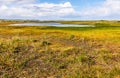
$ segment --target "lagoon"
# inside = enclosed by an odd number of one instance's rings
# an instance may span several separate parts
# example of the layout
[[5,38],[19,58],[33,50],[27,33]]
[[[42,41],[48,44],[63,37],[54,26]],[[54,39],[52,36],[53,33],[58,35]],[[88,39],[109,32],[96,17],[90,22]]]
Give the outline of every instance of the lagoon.
[[48,26],[61,27],[94,27],[94,25],[88,25],[74,24],[68,24],[56,23],[52,22],[50,23],[27,23],[13,24],[8,25],[11,26]]

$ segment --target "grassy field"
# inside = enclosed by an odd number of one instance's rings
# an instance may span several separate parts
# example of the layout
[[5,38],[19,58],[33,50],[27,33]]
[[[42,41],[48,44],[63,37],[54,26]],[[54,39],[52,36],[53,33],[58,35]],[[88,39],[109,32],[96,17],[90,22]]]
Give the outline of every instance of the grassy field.
[[30,27],[21,26],[23,27],[7,26],[10,24],[18,23],[22,23],[24,22],[14,21],[1,21],[0,24],[0,78],[120,78],[120,22],[118,21],[106,21],[100,20],[102,21],[59,21],[59,22],[67,24],[85,24],[94,25],[97,27],[47,27],[43,26],[39,27]]

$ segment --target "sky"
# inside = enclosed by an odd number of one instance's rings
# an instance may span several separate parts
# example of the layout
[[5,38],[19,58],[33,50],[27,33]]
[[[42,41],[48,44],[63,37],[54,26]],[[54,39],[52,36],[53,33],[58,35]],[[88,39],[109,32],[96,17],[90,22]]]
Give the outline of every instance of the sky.
[[120,20],[120,0],[0,0],[0,19],[23,19],[40,20]]

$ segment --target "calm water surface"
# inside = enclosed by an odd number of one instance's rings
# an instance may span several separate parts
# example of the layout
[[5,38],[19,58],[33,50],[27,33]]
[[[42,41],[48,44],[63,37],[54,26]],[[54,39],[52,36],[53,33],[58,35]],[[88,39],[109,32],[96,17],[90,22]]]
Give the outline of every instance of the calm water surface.
[[92,25],[83,25],[71,24],[67,24],[55,23],[21,23],[19,24],[12,24],[9,26],[49,26],[62,27],[95,27]]

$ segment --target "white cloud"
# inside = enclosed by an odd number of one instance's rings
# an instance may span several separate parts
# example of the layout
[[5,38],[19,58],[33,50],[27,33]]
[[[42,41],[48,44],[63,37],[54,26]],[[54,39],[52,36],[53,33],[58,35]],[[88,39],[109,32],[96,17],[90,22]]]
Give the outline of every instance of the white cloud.
[[12,5],[17,4],[21,4],[34,3],[36,1],[34,0],[0,0],[0,4],[7,4],[7,5],[11,4]]
[[120,0],[105,0],[102,4],[95,6],[91,6],[85,9],[83,9],[80,11],[76,11],[73,7],[73,6],[70,2],[58,3],[60,4],[56,3],[37,3],[37,0],[0,0],[0,19],[3,18],[21,18],[30,19],[28,18],[37,19],[50,19],[69,18],[67,19],[72,18],[82,19],[86,18],[84,19],[104,18],[111,17],[109,18],[113,17],[116,18],[117,16],[117,19],[120,19]]
[[35,3],[35,0],[0,0],[1,5],[0,6],[0,15],[3,17],[10,17],[23,18],[21,17],[26,18],[31,18],[33,17],[39,19],[43,17],[52,18],[58,17],[58,18],[71,15],[74,15],[75,11],[72,6],[70,2],[61,3],[57,4],[53,3]]
[[97,6],[95,6],[88,8],[85,10],[81,11],[80,15],[84,17],[107,17],[116,16],[120,16],[120,0],[108,0],[104,1],[101,5]]

